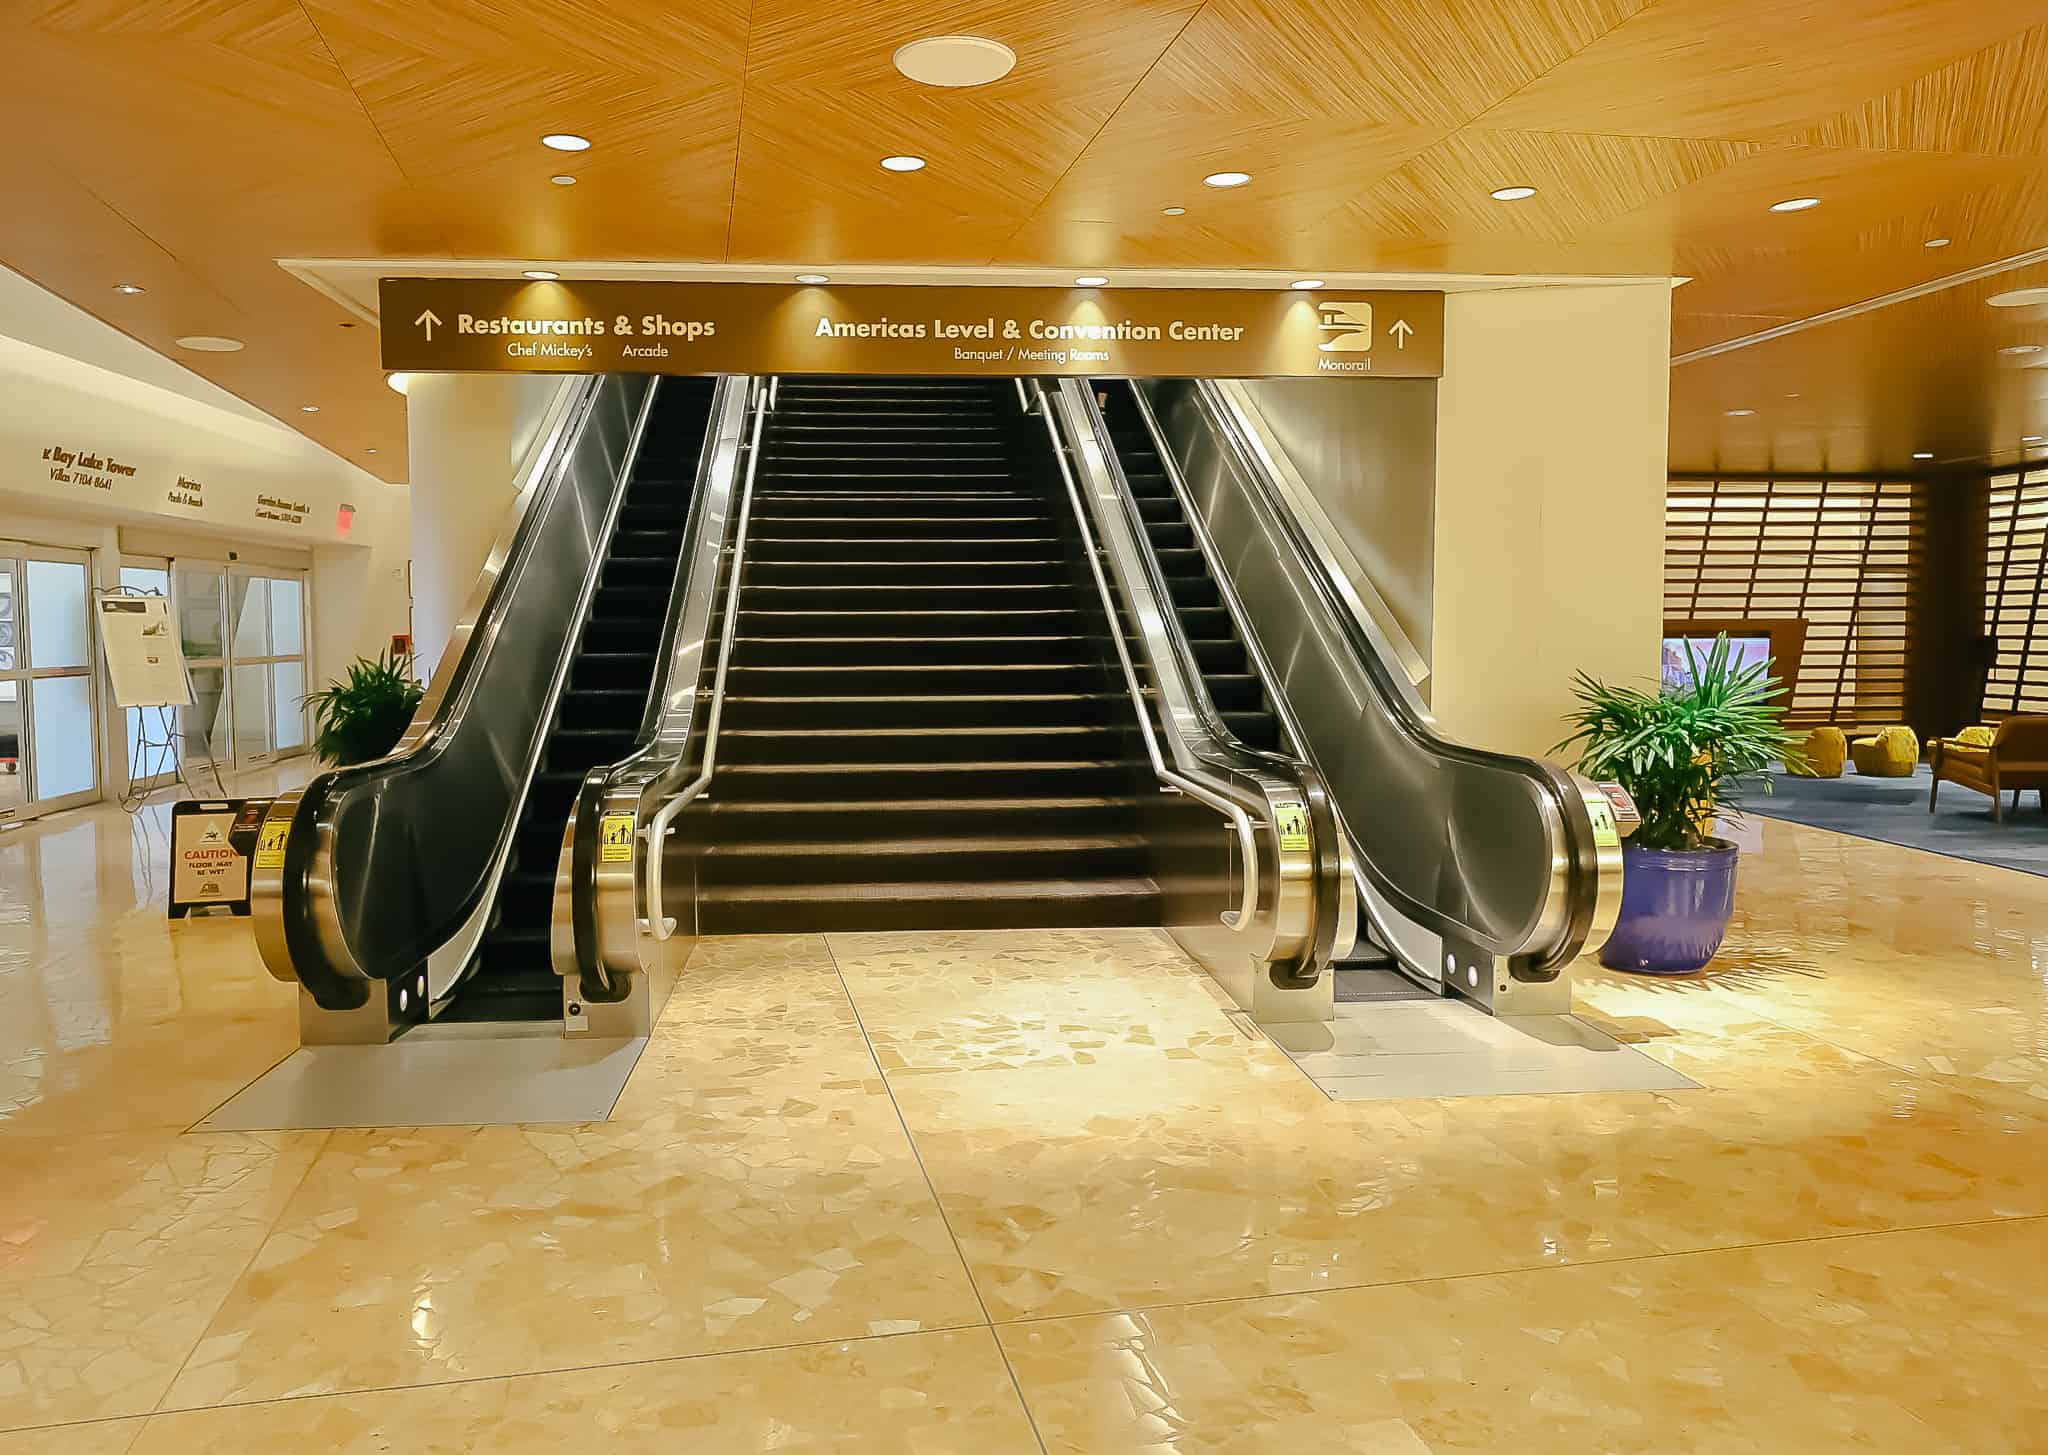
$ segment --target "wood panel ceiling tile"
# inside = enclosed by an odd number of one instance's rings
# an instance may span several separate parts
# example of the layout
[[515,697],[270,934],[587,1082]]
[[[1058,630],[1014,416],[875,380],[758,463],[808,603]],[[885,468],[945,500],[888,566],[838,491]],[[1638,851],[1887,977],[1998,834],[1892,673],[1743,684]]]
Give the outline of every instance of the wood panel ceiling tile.
[[[1341,124],[1318,118],[1243,119],[1232,116],[1119,112],[1045,200],[1040,211],[1053,216],[1083,220],[1130,221],[1155,217],[1164,206],[1184,206],[1195,222],[1245,236],[1287,236],[1339,211],[1349,199],[1441,138],[1442,130],[1375,124]],[[1203,177],[1227,169],[1252,173],[1252,184],[1230,190],[1205,187]]]
[[892,58],[899,45],[927,36],[968,33],[1006,43],[1018,56],[1013,71],[975,94],[991,100],[1026,105],[1077,105],[1091,114],[1106,115],[1159,59],[1201,5],[1199,0],[1121,0],[1114,5],[1078,6],[1067,0],[879,0],[875,3],[827,7],[810,0],[756,0],[752,7],[749,83],[777,90],[918,100],[933,94],[896,71]]
[[[1381,237],[1424,240],[1506,235],[1560,242],[1598,232],[1603,224],[1648,206],[1744,159],[1756,150],[1753,144],[1666,138],[1509,132],[1467,128],[1422,154],[1350,203],[1362,223]],[[1517,184],[1537,187],[1536,196],[1511,203],[1493,200],[1492,191]]]
[[1664,0],[1640,11],[1494,107],[1482,119],[1488,127],[1678,136],[1765,139],[1816,125],[1831,115],[2048,20],[2048,0]]
[[2048,26],[2038,26],[1920,77],[1906,85],[1865,101],[1811,130],[1802,139],[1823,146],[1994,154],[2029,157],[2048,156]]
[[[2043,170],[2037,162],[1997,157],[1776,145],[1762,148],[1591,231],[1588,236],[1660,236],[1696,248],[1721,246],[1820,249],[1852,248],[1863,230],[1995,187],[2023,184]],[[1772,213],[1773,203],[1800,196],[1819,197],[1822,205],[1803,212]]]
[[1447,128],[1469,120],[1643,8],[1648,0],[1209,0],[1137,93],[1147,109],[1190,110],[1245,116],[1323,117],[1392,125]]
[[746,59],[749,0],[488,0],[305,0],[304,8],[338,63],[357,82],[373,78],[385,66],[423,60],[505,72],[522,70],[552,76],[566,97],[594,78],[624,74],[660,78],[682,92],[738,81]]
[[[2022,436],[2048,433],[2048,367],[2032,367],[2033,358],[1999,355],[2001,341],[2048,343],[2048,309],[1992,309],[1985,298],[2010,288],[2048,285],[2048,265],[2036,265],[1679,367],[1672,372],[1672,461],[1675,468],[1735,470],[1911,468],[1914,451],[1931,451],[1939,463],[1983,457],[2009,461],[2022,451]],[[1730,419],[1728,409],[1754,409],[1756,414]]]
[[[944,261],[985,261],[991,249],[1026,217],[1097,128],[1100,118],[1069,108],[986,100],[971,93],[896,99],[750,89],[740,141],[729,254],[735,260],[788,261],[903,261],[925,256]],[[926,170],[892,174],[879,166],[880,158],[898,153],[925,157]]]

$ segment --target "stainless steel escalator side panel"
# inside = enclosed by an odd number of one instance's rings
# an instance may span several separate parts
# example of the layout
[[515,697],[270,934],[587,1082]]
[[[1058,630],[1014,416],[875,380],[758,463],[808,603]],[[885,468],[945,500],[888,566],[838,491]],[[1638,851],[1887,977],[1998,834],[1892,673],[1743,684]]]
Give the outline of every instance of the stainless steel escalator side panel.
[[[645,988],[646,978],[673,967],[680,954],[662,952],[640,893],[652,797],[704,732],[702,686],[721,565],[731,543],[746,430],[764,389],[752,376],[724,376],[716,385],[686,524],[677,587],[665,630],[662,673],[634,752],[587,777],[564,833],[551,920],[550,959],[564,982],[565,1002],[581,999],[590,1034],[637,1033],[616,1028],[658,1014],[660,993]],[[603,853],[603,825],[624,818],[630,826],[630,851],[624,855]],[[642,1009],[620,1013],[610,1009],[631,998]]]
[[[427,966],[447,977],[468,957],[450,954],[453,942],[478,930],[478,903],[488,904],[562,677],[611,526],[654,387],[645,377],[619,376],[577,380],[543,428],[501,532],[413,723],[397,748],[382,760],[317,775],[291,804],[285,868],[261,886],[259,943],[273,975],[300,979],[316,1000],[337,984],[410,979]],[[411,1015],[425,1013],[409,993]],[[347,1038],[369,1038],[359,1026]]]
[[[1237,740],[1217,714],[1168,602],[1171,594],[1142,530],[1142,519],[1087,383],[1068,379],[1060,382],[1049,423],[1056,422],[1063,471],[1070,458],[1079,478],[1068,478],[1085,542],[1099,539],[1117,590],[1101,585],[1113,624],[1119,596],[1128,611],[1157,696],[1159,734],[1151,733],[1149,707],[1126,658],[1137,713],[1162,782],[1207,802],[1232,820],[1239,838],[1244,897],[1233,918],[1210,917],[1189,926],[1182,941],[1259,1020],[1327,1019],[1330,989],[1326,971],[1351,892],[1328,860],[1338,835],[1326,796],[1301,763],[1248,748]],[[1284,804],[1305,810],[1311,831],[1306,849],[1293,843],[1280,831]],[[1256,969],[1248,978],[1241,973],[1246,956]],[[1160,760],[1161,738],[1172,763]]]
[[[1322,771],[1357,844],[1362,871],[1376,893],[1419,928],[1443,937],[1454,954],[1490,962],[1485,984],[1549,981],[1599,932],[1605,876],[1581,784],[1552,764],[1469,748],[1443,737],[1420,701],[1402,657],[1313,532],[1280,500],[1260,464],[1260,448],[1225,390],[1208,381],[1144,381],[1137,386],[1165,455],[1176,469],[1251,620],[1277,695],[1285,697],[1304,747]],[[1491,974],[1493,960],[1506,965],[1507,976]]]

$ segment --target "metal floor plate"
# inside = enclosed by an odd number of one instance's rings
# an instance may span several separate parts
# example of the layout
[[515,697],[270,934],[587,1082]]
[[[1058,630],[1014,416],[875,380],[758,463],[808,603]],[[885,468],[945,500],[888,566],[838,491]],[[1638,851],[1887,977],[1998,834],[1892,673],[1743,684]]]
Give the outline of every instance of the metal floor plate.
[[606,1120],[647,1039],[566,1040],[551,1026],[545,1035],[431,1037],[414,1033],[382,1046],[326,1046],[301,1048],[202,1120],[193,1130],[241,1132],[406,1126],[589,1122]]
[[1341,1003],[1332,1023],[1265,1026],[1266,1033],[1334,1100],[1361,1100],[1648,1090],[1698,1090],[1698,1083],[1569,1015],[1494,1017],[1458,1000],[1431,999],[1422,1001]]

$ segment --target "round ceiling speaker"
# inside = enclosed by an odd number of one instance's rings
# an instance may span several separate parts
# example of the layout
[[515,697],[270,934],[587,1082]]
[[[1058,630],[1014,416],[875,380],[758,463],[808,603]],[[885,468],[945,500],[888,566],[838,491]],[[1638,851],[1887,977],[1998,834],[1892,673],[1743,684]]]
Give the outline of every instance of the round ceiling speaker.
[[1015,51],[997,41],[972,35],[943,35],[910,42],[897,49],[893,58],[896,68],[909,79],[926,85],[953,88],[985,85],[1007,75],[1016,64]]

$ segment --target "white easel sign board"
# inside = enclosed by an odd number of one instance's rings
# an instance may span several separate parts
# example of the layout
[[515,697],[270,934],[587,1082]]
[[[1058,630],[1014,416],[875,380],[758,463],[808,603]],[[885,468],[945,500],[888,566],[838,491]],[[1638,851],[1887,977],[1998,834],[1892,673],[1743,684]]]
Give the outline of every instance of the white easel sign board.
[[182,649],[167,597],[106,595],[98,598],[98,614],[104,655],[117,705],[124,708],[158,706],[185,706],[191,703]]

